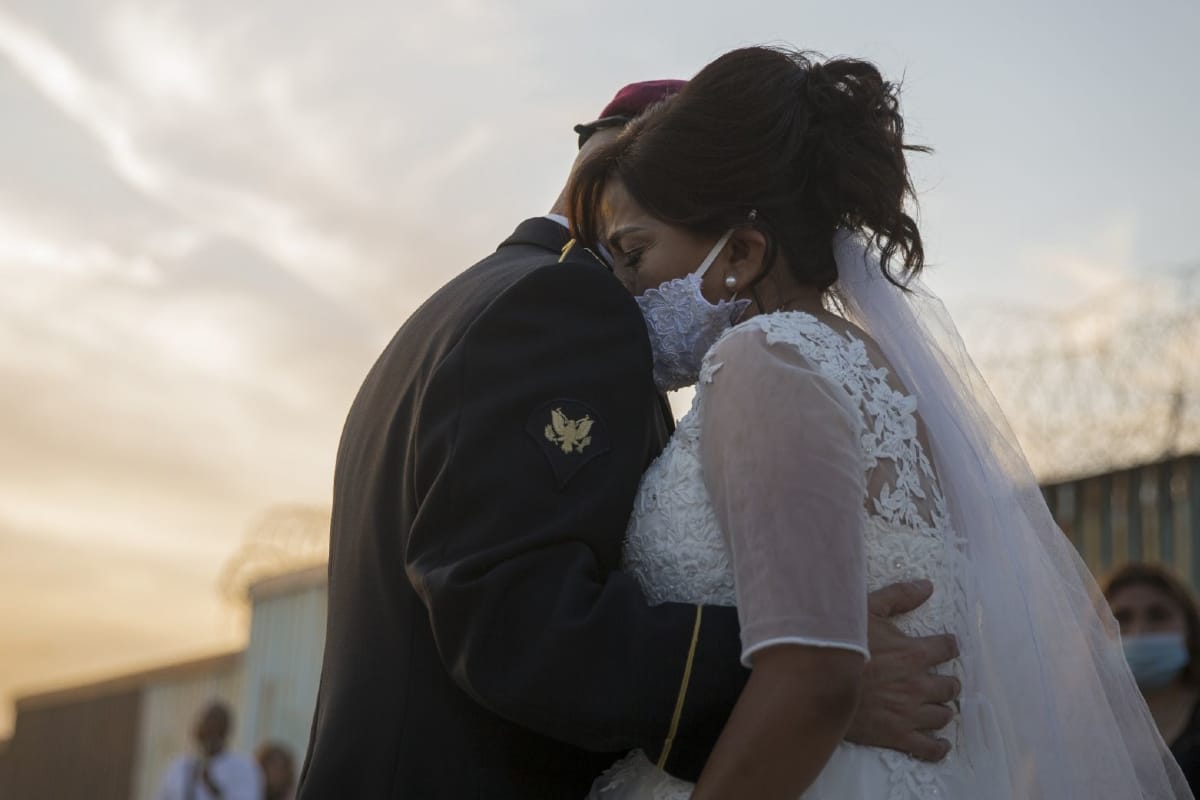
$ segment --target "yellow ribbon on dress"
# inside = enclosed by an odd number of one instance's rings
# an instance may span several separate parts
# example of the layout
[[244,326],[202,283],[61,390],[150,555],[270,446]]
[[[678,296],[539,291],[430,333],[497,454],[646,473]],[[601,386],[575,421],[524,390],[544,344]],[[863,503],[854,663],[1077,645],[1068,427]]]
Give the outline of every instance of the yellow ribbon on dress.
[[696,609],[696,615],[691,643],[689,649],[677,702],[664,746],[657,763],[658,769],[664,769],[667,762],[674,739],[676,737],[685,702],[700,632],[703,607],[698,605]]

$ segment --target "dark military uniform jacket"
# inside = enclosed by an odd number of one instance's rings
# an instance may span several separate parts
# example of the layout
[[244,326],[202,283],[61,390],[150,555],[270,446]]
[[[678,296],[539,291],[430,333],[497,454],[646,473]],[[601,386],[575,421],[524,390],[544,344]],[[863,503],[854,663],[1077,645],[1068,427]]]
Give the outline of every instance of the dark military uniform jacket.
[[638,747],[679,776],[695,779],[744,683],[735,609],[669,604],[649,607],[633,578],[619,570],[622,542],[639,479],[670,435],[671,418],[652,380],[651,353],[643,321],[634,300],[600,261],[581,247],[568,247],[566,230],[552,220],[538,217],[522,223],[497,251],[444,286],[403,325],[368,375],[347,417],[336,464],[330,550],[328,625],[319,695],[298,798],[560,798],[583,798],[594,778],[628,750]]

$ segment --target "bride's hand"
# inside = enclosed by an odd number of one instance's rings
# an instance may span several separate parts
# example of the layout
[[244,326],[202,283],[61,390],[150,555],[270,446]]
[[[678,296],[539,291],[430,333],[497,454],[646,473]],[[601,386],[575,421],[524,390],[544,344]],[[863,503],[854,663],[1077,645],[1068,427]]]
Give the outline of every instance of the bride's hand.
[[845,739],[854,743],[897,750],[926,761],[939,761],[950,752],[950,743],[933,735],[953,719],[954,712],[948,704],[958,697],[961,687],[957,678],[932,673],[933,667],[957,657],[957,643],[952,635],[943,635],[915,638],[904,635],[891,621],[891,617],[914,610],[931,597],[933,586],[926,581],[890,585],[870,594],[868,639],[871,658],[862,675],[860,702]]

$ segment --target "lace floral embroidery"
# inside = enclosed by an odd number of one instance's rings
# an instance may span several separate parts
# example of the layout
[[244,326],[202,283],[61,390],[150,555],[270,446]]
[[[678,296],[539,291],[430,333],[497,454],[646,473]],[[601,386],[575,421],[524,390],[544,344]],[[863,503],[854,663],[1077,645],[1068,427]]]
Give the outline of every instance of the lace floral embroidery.
[[[899,627],[911,636],[962,630],[966,601],[958,578],[962,543],[951,525],[936,473],[920,440],[916,400],[892,384],[888,369],[873,364],[864,341],[838,332],[807,313],[789,312],[757,316],[726,333],[723,338],[760,330],[769,345],[791,346],[841,389],[861,416],[861,443],[868,488],[864,504],[868,588],[873,590],[898,581],[926,578],[936,586],[933,597],[919,609],[896,619]],[[735,601],[733,575],[726,547],[702,478],[699,441],[704,393],[720,369],[710,350],[702,365],[695,399],[668,446],[643,477],[627,534],[625,562],[652,602],[682,602],[733,605]],[[946,796],[941,776],[955,757],[933,766],[892,751],[840,747],[835,757],[879,757],[891,774],[887,800]]]

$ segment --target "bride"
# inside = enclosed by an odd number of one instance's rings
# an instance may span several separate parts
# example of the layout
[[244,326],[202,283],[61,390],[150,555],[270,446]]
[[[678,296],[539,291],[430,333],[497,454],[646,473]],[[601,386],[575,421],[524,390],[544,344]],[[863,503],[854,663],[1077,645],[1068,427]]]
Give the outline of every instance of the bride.
[[[787,50],[753,47],[730,52],[707,66],[666,106],[648,113],[579,170],[570,188],[576,235],[611,252],[617,272],[637,296],[650,332],[660,389],[697,384],[694,406],[643,480],[628,532],[625,560],[652,601],[737,605],[749,680],[696,786],[676,780],[635,751],[596,781],[595,798],[816,798],[820,800],[1191,798],[1122,659],[1115,626],[1086,571],[1050,517],[1028,467],[941,308],[916,279],[924,264],[921,236],[904,203],[913,197],[895,88],[869,63],[843,59],[822,62]],[[934,598],[902,620],[907,634],[952,632],[962,653],[953,670],[964,686],[957,716],[943,733],[955,746],[940,764],[843,742],[866,658],[866,593],[887,584],[919,577],[933,581]]]

